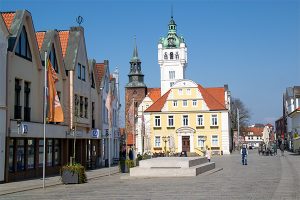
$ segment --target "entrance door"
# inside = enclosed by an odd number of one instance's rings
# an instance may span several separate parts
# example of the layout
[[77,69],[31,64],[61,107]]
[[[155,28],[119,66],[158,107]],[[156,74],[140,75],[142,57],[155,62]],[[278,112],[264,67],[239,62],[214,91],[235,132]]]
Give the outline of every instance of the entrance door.
[[182,151],[190,152],[190,137],[188,136],[182,136]]

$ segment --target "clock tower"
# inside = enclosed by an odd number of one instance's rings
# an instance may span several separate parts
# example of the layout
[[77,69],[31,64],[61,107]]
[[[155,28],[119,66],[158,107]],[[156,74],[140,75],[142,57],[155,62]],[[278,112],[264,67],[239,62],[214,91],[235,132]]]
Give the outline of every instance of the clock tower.
[[[136,43],[133,51],[133,55],[129,63],[130,63],[130,71],[128,75],[129,79],[129,81],[125,87],[125,130],[128,131],[129,129],[131,134],[133,132],[135,127],[132,127],[133,125],[129,123],[129,109],[132,104],[134,104],[134,112],[135,112],[134,116],[136,115],[138,106],[142,102],[146,95],[147,91],[147,87],[144,82],[144,75],[142,74],[141,67],[141,62],[138,56],[138,52]],[[131,142],[135,143],[135,141],[129,141],[128,140],[129,146]],[[129,132],[126,133],[129,134]]]
[[187,47],[183,37],[176,34],[177,26],[172,15],[168,27],[168,33],[166,37],[161,37],[158,43],[158,62],[160,66],[161,78],[161,95],[165,94],[178,80],[185,79],[185,73],[187,65]]

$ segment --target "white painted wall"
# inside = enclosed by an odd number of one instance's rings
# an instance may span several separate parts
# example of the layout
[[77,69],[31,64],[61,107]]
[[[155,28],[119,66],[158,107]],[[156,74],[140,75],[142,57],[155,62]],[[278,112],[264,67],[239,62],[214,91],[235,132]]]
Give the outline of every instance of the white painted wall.
[[[170,83],[172,82],[176,83],[175,82],[182,79],[185,79],[185,73],[187,65],[187,49],[184,43],[181,43],[179,48],[169,49],[164,49],[160,43],[158,46],[158,62],[160,66],[161,78],[161,95],[162,95],[167,92],[170,88]],[[169,71],[175,71],[175,79],[170,79],[169,75]],[[173,52],[174,57],[171,61],[170,56],[170,52]],[[179,60],[178,58],[177,60],[175,55],[178,51],[179,56]],[[164,58],[165,52],[168,56],[168,60]]]
[[230,154],[230,148],[229,150],[230,142],[229,144],[230,134],[229,123],[228,119],[229,121],[229,116],[228,112],[223,112],[221,113],[222,123],[222,129],[221,127],[222,135],[222,144],[223,154]]
[[5,161],[5,150],[6,130],[6,116],[7,112],[6,97],[6,71],[7,67],[6,63],[7,59],[7,48],[8,42],[7,38],[8,34],[6,30],[6,33],[4,27],[5,29],[3,22],[1,17],[0,26],[0,182],[4,182]]

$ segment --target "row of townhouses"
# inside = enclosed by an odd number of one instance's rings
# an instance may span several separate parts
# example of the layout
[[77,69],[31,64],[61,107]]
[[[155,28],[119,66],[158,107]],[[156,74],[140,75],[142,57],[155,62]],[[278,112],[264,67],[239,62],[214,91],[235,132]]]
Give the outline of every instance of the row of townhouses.
[[[105,59],[103,63],[98,63],[93,59],[88,59],[85,41],[84,30],[82,26],[72,27],[67,30],[52,30],[36,32],[30,11],[18,10],[14,12],[1,12],[0,17],[0,182],[6,182],[28,178],[41,176],[43,163],[43,148],[45,143],[46,147],[46,175],[58,173],[61,166],[71,161],[75,161],[87,167],[101,167],[106,165],[119,157],[119,142],[120,138],[119,127],[119,111],[120,107],[119,88],[119,77],[118,70],[111,73],[109,67],[109,62]],[[45,54],[47,60],[49,59],[57,75],[56,90],[64,115],[63,122],[53,123],[47,121],[45,130],[46,138],[45,142],[43,128],[44,118],[44,92]],[[112,97],[112,124],[109,128],[108,115],[108,110],[105,105],[107,96],[111,91]]]
[[283,106],[282,110],[283,115],[277,120],[276,120],[275,124],[277,136],[281,140],[285,142],[286,148],[292,151],[295,151],[293,143],[294,139],[299,140],[300,128],[300,86],[292,86],[294,87],[290,87],[286,88],[286,90],[283,95]]
[[[204,155],[205,149],[210,148],[214,154],[229,154],[232,147],[230,111],[230,101],[231,97],[228,85],[217,87],[204,87],[200,84],[186,78],[187,58],[188,56],[186,43],[183,37],[177,35],[177,26],[172,16],[168,25],[168,32],[166,36],[159,39],[158,46],[158,63],[160,67],[156,69],[160,74],[161,82],[161,88],[148,88],[144,82],[144,75],[142,72],[141,61],[138,55],[137,47],[135,47],[130,64],[129,80],[125,88],[125,119],[126,133],[129,140],[127,143],[140,154],[147,153],[179,153],[184,151],[190,154]],[[205,74],[199,74],[200,77]]]

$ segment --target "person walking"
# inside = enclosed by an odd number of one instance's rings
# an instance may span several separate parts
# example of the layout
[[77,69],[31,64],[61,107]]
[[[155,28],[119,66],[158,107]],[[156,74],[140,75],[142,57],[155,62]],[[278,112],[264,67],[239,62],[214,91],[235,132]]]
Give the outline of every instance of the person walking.
[[280,144],[281,156],[284,156],[284,147],[285,149],[284,144],[283,142]]
[[247,165],[247,159],[248,151],[246,145],[244,144],[240,152],[242,156],[242,163],[243,165]]
[[206,157],[208,160],[209,163],[211,159],[211,151],[209,147],[206,152]]

